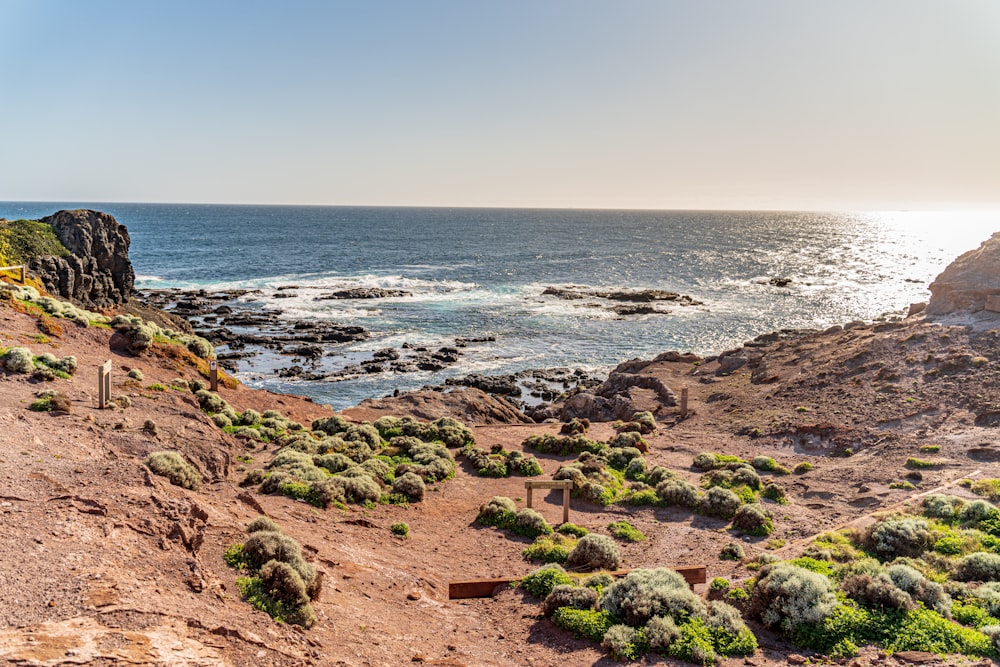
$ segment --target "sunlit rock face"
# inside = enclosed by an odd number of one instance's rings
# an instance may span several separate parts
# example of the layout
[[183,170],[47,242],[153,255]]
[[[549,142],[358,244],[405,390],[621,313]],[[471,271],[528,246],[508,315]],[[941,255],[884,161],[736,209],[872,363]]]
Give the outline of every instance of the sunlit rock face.
[[930,317],[946,315],[954,313],[975,313],[985,310],[1000,312],[1000,232],[994,234],[977,249],[964,253],[951,263],[934,281],[929,288],[932,295],[925,314]]

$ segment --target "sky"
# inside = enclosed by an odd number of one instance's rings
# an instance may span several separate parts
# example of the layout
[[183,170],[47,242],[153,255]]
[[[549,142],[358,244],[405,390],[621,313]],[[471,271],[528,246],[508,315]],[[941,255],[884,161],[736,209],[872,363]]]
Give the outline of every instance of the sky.
[[996,0],[579,0],[221,1],[0,0],[0,201],[152,202],[687,209],[902,210],[1000,210],[1000,3]]

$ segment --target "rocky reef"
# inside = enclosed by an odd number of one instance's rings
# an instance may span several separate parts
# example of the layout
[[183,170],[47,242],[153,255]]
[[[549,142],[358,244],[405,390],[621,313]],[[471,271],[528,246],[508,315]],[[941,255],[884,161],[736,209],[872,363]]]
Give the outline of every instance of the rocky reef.
[[130,238],[127,229],[108,214],[90,210],[62,210],[38,221],[51,226],[57,237],[70,253],[68,257],[42,256],[31,258],[27,270],[38,276],[48,291],[89,309],[112,307],[127,303],[134,293],[134,271],[128,256]]

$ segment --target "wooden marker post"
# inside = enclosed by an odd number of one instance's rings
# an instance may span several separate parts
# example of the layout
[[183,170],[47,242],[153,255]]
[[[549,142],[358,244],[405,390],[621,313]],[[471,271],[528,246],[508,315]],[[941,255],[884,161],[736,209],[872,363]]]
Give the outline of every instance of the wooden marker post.
[[218,360],[213,359],[209,361],[209,371],[210,387],[211,391],[216,392],[218,391]]
[[681,388],[680,409],[680,414],[681,418],[686,418],[688,414],[688,388],[686,387]]
[[531,508],[533,497],[532,492],[534,488],[545,489],[563,489],[563,524],[569,521],[569,508],[570,492],[572,488],[572,480],[525,480],[527,508]]
[[109,358],[98,370],[98,382],[99,386],[98,399],[98,408],[102,410],[106,408],[110,399],[110,377],[112,362]]

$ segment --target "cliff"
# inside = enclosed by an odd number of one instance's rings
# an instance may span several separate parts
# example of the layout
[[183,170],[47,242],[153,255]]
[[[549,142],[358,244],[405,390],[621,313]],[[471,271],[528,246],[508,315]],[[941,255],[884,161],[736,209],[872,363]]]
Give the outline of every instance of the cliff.
[[127,303],[134,293],[134,273],[128,254],[130,239],[127,229],[108,214],[90,210],[59,211],[38,221],[49,225],[70,254],[65,257],[50,255],[32,257],[28,261],[28,270],[39,277],[48,291],[90,309],[111,307]]

